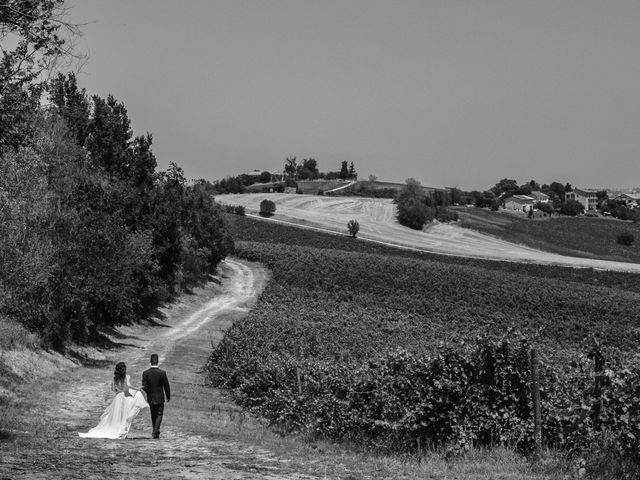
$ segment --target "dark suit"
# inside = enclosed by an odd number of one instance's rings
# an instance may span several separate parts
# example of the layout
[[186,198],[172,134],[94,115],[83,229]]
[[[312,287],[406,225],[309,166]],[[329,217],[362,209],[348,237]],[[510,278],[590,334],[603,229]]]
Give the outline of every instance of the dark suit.
[[170,388],[166,372],[157,367],[153,367],[143,372],[142,381],[142,389],[146,392],[148,401],[150,408],[153,430],[153,437],[158,438],[160,434],[160,426],[162,421],[164,408],[165,397],[166,395],[166,401],[170,401]]

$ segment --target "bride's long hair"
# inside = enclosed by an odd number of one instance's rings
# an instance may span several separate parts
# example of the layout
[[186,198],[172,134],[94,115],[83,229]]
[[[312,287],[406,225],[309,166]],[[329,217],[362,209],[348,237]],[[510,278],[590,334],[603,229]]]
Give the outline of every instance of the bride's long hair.
[[114,382],[117,383],[123,382],[126,376],[126,365],[124,362],[120,362],[116,364],[114,374]]

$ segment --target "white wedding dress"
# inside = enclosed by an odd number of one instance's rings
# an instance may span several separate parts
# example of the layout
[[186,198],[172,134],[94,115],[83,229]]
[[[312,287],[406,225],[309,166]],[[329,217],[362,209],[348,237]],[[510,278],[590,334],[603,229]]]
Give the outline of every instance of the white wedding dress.
[[103,413],[97,425],[86,433],[79,433],[79,436],[85,438],[96,438],[119,439],[126,438],[133,420],[141,410],[149,406],[144,396],[140,390],[133,389],[129,390],[129,375],[127,375],[125,381],[127,386],[114,384],[114,389],[117,393],[110,404]]

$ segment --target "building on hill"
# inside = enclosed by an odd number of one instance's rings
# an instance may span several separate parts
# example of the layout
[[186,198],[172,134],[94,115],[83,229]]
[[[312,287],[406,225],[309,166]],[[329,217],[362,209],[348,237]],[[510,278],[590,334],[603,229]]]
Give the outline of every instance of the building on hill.
[[640,193],[622,193],[613,198],[618,202],[623,203],[630,208],[636,208],[640,207]]
[[539,191],[533,191],[529,196],[533,198],[534,198],[535,202],[545,203],[549,203],[550,199],[548,195]]
[[590,189],[574,188],[572,191],[565,193],[565,200],[574,200],[580,202],[584,207],[585,211],[591,210],[595,210],[597,205],[597,191]]
[[507,210],[527,212],[533,210],[534,204],[536,201],[534,197],[526,195],[514,195],[504,199],[504,208]]

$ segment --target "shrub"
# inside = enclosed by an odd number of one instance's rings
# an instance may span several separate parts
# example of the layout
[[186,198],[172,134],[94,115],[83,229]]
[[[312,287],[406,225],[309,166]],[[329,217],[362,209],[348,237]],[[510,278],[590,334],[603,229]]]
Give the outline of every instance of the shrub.
[[0,314],[0,348],[6,350],[20,348],[28,348],[34,350],[40,347],[40,341],[38,336],[28,331],[26,328],[16,321],[9,318],[4,317]]
[[348,222],[347,228],[348,227],[349,234],[354,238],[356,238],[356,236],[359,230],[359,223],[357,220],[353,219]]
[[234,207],[233,212],[234,214],[244,216],[245,214],[245,207],[240,205],[238,205]]
[[438,221],[443,222],[453,222],[458,221],[459,217],[457,212],[451,210],[445,207],[439,207],[441,206],[435,208],[435,217]]
[[261,201],[259,214],[262,216],[268,217],[273,215],[275,213],[276,209],[275,203],[273,201],[266,199],[265,199]]
[[552,214],[554,211],[553,206],[549,203],[539,202],[535,202],[537,203],[533,206],[540,211],[541,211],[546,214]]
[[635,239],[633,234],[629,232],[621,232],[617,237],[617,243],[626,246],[631,246],[633,243]]
[[570,216],[575,216],[584,213],[584,206],[579,202],[575,200],[567,200],[561,208],[560,213]]

